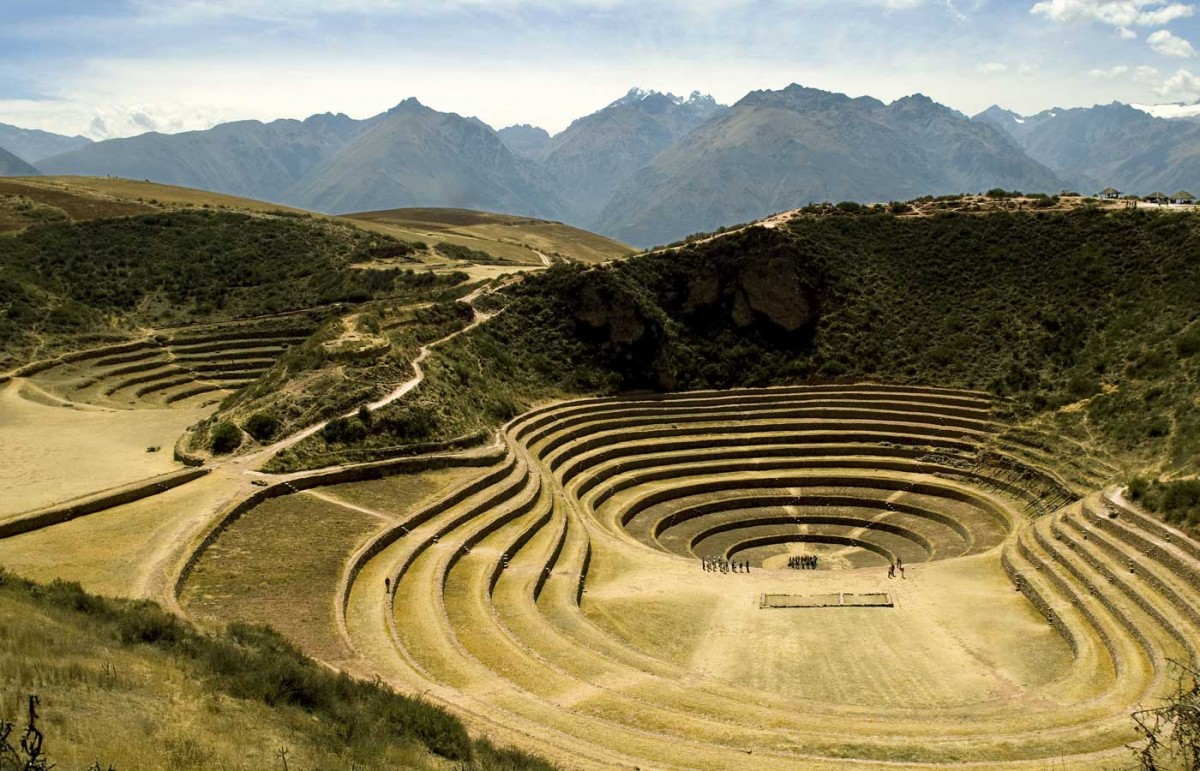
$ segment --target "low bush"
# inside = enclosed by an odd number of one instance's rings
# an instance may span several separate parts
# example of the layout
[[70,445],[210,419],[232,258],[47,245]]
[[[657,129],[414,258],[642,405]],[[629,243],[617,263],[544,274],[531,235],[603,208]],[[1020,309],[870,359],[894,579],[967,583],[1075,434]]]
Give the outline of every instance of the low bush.
[[1165,520],[1173,524],[1191,529],[1200,527],[1200,479],[1193,479],[1166,481],[1150,480],[1139,476],[1131,480],[1127,488],[1130,498],[1149,509],[1162,515]]
[[276,435],[282,425],[279,418],[272,414],[264,412],[259,412],[250,416],[246,421],[243,427],[246,432],[255,439],[261,442],[268,441]]
[[210,448],[213,454],[227,454],[238,448],[242,442],[242,434],[235,424],[226,421],[216,424],[211,433],[211,441]]

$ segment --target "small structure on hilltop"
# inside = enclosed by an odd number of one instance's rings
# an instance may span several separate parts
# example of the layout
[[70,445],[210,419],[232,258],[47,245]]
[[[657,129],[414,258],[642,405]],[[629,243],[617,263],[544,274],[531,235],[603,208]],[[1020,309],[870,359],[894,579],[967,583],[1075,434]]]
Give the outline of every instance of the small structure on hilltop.
[[1166,194],[1162,192],[1154,192],[1145,196],[1143,200],[1149,203],[1160,204],[1166,204],[1170,203],[1170,197]]
[[1098,193],[1097,197],[1103,199],[1117,199],[1121,197],[1121,192],[1112,187],[1108,187]]
[[1172,196],[1172,203],[1177,204],[1193,205],[1197,201],[1193,195],[1186,191],[1181,190]]

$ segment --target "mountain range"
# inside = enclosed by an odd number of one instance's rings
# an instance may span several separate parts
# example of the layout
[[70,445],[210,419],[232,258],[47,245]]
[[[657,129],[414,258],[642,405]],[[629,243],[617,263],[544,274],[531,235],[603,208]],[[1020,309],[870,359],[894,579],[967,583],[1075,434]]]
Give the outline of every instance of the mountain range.
[[25,129],[6,124],[0,123],[0,147],[29,164],[35,164],[42,159],[74,150],[92,143],[92,140],[82,136],[66,136],[35,129]]
[[1164,192],[1171,195],[1182,188],[1196,185],[1200,179],[1200,124],[1186,119],[1169,120],[1155,117],[1131,106],[1115,102],[1090,108],[1054,109],[1026,117],[994,105],[973,119],[999,127],[1015,140],[1030,157],[1048,166],[1067,179],[1072,188],[1091,193],[1108,186],[1144,196],[1152,192]]
[[781,90],[753,91],[729,107],[697,92],[685,97],[637,89],[554,135],[528,124],[494,130],[478,119],[434,110],[411,98],[365,121],[327,112],[304,120],[240,121],[180,134],[153,133],[98,142],[0,125],[0,145],[18,158],[0,161],[0,174],[36,173],[24,161],[46,174],[111,175],[206,189],[334,213],[418,206],[473,208],[560,220],[644,247],[818,201],[882,201],[1001,188],[1054,193],[1067,187],[1090,193],[1107,185],[1142,193],[1200,185],[1200,123],[1158,118],[1122,103],[1021,116],[995,106],[972,118],[918,94],[887,103],[868,97],[856,98],[793,84]]

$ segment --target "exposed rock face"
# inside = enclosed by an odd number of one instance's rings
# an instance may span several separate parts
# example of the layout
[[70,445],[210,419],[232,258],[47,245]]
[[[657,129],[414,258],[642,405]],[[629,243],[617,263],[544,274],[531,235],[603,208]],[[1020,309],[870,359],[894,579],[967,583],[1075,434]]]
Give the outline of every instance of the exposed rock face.
[[762,314],[774,324],[789,332],[795,332],[812,319],[810,296],[793,262],[776,257],[757,260],[747,265],[740,274],[741,289],[749,309]]
[[608,343],[619,348],[631,346],[641,341],[647,332],[648,328],[647,320],[635,301],[629,295],[616,292],[610,287],[591,285],[584,288],[579,298],[579,304],[575,315],[577,319],[597,332],[602,333]]

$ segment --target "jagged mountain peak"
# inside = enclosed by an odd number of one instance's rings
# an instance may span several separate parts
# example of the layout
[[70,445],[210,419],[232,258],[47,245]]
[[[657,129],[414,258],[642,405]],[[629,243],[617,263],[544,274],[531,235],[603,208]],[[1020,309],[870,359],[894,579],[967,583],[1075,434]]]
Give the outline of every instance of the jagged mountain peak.
[[851,105],[871,109],[883,107],[883,102],[868,96],[853,98],[844,93],[828,91],[792,83],[782,89],[752,91],[736,103],[733,107],[774,107],[804,112],[839,109],[846,105]]
[[632,87],[624,96],[610,103],[607,107],[630,106],[656,107],[661,108],[671,105],[680,106],[694,106],[705,107],[718,105],[714,97],[704,94],[697,90],[692,91],[686,98],[671,93],[645,89],[638,87]]
[[399,102],[398,104],[388,110],[386,114],[390,115],[407,113],[430,112],[434,111],[422,103],[415,97],[408,97]]

